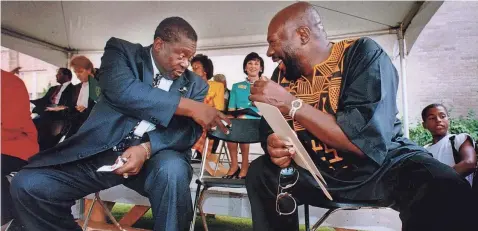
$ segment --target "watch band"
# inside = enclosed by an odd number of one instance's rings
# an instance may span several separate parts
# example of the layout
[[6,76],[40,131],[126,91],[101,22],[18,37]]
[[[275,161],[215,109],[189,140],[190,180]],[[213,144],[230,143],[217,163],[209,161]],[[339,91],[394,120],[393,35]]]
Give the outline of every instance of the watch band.
[[291,110],[289,111],[289,115],[292,119],[293,120],[295,119],[295,115],[298,110],[302,107],[303,103],[304,102],[300,99],[297,99],[291,102]]

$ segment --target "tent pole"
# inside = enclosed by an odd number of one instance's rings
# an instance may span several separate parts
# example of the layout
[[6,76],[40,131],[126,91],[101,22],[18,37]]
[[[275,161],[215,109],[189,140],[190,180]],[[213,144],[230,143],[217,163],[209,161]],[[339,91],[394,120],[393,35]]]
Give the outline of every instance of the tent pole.
[[402,107],[402,115],[404,137],[409,138],[409,124],[408,111],[407,88],[407,83],[406,60],[406,45],[402,27],[401,26],[397,33],[397,37],[399,44],[400,66],[401,79]]
[[66,67],[69,69],[71,69],[71,64],[70,64],[72,57],[72,52],[68,52],[67,55],[67,62]]

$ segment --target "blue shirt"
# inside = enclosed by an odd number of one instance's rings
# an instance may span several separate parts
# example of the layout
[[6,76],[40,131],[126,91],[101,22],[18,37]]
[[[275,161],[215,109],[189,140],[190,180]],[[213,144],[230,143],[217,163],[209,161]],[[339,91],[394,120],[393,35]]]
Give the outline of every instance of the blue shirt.
[[[230,111],[249,108],[255,111],[255,112],[259,112],[258,111],[257,107],[253,106],[252,103],[249,99],[251,84],[249,81],[244,81],[233,84],[232,90],[230,91],[230,95],[228,109]],[[245,115],[245,118],[255,119],[259,118],[257,117],[251,116],[249,115]]]

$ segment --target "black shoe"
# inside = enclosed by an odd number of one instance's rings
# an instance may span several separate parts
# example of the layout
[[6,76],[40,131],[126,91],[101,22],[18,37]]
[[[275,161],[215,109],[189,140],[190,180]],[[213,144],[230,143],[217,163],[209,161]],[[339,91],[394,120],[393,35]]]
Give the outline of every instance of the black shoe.
[[232,179],[237,178],[240,172],[240,168],[239,168],[231,175],[227,175],[227,174],[222,177],[222,178],[227,179]]

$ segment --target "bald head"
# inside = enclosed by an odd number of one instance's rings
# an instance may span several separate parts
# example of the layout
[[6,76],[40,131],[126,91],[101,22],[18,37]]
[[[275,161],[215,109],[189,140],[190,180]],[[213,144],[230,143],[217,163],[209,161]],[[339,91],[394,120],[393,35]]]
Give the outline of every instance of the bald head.
[[274,16],[269,25],[267,39],[269,46],[267,55],[274,60],[282,60],[286,67],[286,71],[285,75],[288,80],[295,80],[303,76],[310,76],[313,70],[313,66],[328,56],[328,42],[321,22],[319,13],[315,7],[309,3],[303,2],[297,2],[283,9]]
[[318,36],[325,35],[319,13],[315,7],[309,3],[305,2],[297,2],[287,7],[280,11],[274,16],[269,25],[269,33],[280,32],[292,33],[296,30],[301,27],[305,27],[309,29],[312,35]]

